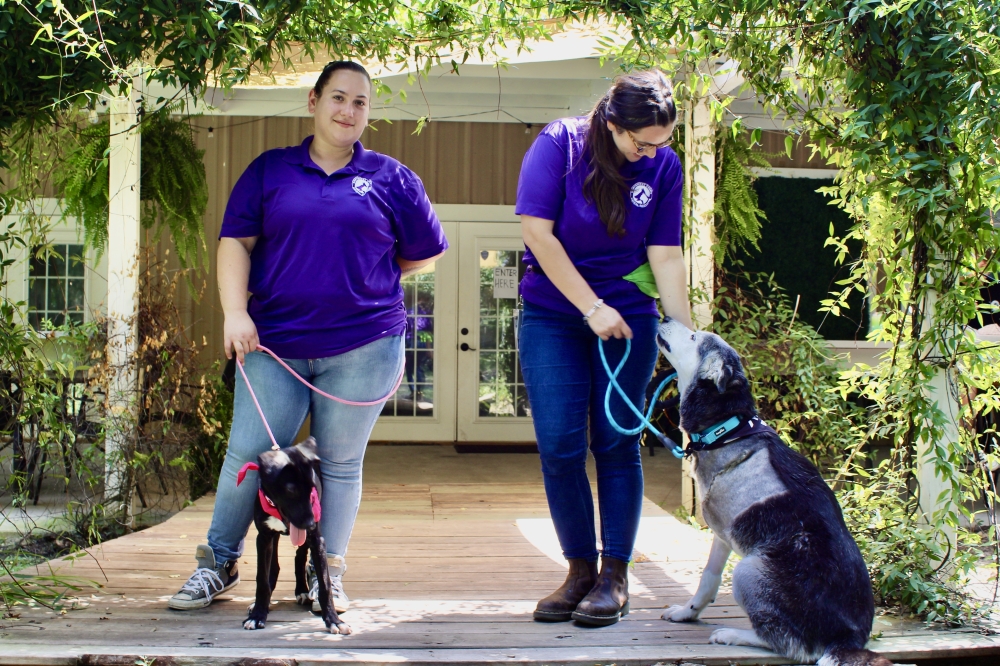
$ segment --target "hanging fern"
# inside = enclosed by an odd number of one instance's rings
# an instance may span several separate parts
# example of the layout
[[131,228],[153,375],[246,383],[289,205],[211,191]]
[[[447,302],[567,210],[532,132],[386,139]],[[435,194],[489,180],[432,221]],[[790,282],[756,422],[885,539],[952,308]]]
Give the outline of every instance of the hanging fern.
[[716,138],[717,160],[714,209],[716,242],[713,249],[715,261],[720,265],[728,255],[732,259],[738,251],[745,250],[748,245],[759,251],[758,242],[761,236],[761,223],[767,219],[758,204],[758,198],[753,186],[755,176],[750,169],[755,166],[765,168],[769,166],[765,155],[753,150],[745,134],[737,133],[735,137],[729,128],[721,127]]
[[[141,223],[144,228],[158,227],[158,231],[168,228],[182,266],[201,265],[205,248],[203,217],[208,201],[207,181],[203,161],[204,151],[196,148],[192,130],[186,120],[171,118],[167,108],[145,116],[140,127],[141,139]],[[77,144],[68,150],[66,158],[54,176],[64,200],[64,217],[75,217],[84,226],[86,243],[101,253],[106,247],[108,238],[109,180],[109,124],[105,122],[87,127],[77,134]]]
[[54,180],[63,197],[63,218],[74,217],[84,226],[86,243],[102,253],[108,241],[109,171],[108,151],[109,147],[109,126],[107,122],[88,126],[75,134],[76,145],[66,150],[65,157],[54,173]]
[[141,127],[142,151],[141,197],[144,201],[142,223],[146,229],[158,223],[160,230],[165,225],[170,231],[181,265],[186,267],[189,263],[200,265],[205,246],[203,218],[208,202],[207,182],[203,159],[205,151],[197,149],[192,129],[186,119],[173,119],[165,109],[145,117]]

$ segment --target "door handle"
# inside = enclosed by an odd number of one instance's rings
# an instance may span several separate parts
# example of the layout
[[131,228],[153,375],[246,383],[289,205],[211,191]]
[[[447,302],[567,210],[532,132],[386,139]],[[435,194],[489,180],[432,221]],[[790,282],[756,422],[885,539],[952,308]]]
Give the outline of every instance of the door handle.
[[476,349],[475,348],[471,348],[468,343],[464,342],[460,344],[459,349],[462,351],[476,351]]

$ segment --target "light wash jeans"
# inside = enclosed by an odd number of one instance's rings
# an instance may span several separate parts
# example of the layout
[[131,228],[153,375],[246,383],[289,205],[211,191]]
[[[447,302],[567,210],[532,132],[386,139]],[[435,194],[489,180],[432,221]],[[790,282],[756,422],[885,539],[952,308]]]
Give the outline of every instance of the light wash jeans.
[[[362,462],[369,437],[383,405],[364,407],[345,405],[320,396],[301,383],[271,357],[263,352],[254,352],[245,356],[245,371],[278,444],[283,447],[291,446],[307,415],[311,413],[311,433],[318,443],[323,486],[321,529],[329,555],[345,556],[361,498]],[[237,488],[235,476],[242,466],[270,448],[271,443],[241,374],[237,370],[233,420],[226,457],[221,472],[208,540],[218,563],[242,556],[245,537],[253,520],[258,485],[254,473]],[[337,356],[315,359],[283,359],[300,375],[318,388],[334,396],[353,401],[371,401],[385,396],[393,387],[404,366],[403,336],[389,336]]]

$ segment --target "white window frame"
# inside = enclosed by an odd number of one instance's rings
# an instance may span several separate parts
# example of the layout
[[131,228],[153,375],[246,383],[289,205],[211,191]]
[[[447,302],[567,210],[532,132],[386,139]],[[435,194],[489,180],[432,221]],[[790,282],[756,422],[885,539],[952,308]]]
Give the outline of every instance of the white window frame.
[[[84,282],[85,300],[84,321],[88,322],[106,313],[107,279],[107,264],[106,255],[99,257],[92,247],[84,247]],[[62,211],[59,200],[54,198],[40,198],[29,203],[33,210],[50,221],[51,226],[46,236],[47,241],[53,244],[84,244],[84,230],[75,218],[62,219]],[[29,247],[12,247],[8,257],[14,261],[6,270],[7,283],[3,288],[4,297],[15,303],[24,303],[19,316],[26,316],[29,288]],[[15,212],[3,217],[2,222],[4,229],[9,225],[18,222],[23,213]]]

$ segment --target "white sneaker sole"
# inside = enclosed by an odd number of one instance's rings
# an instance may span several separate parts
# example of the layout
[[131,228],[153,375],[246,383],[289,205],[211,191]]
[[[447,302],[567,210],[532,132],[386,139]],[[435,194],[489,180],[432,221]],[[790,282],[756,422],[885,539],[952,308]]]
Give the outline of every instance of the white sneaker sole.
[[168,608],[176,610],[193,610],[207,607],[211,604],[213,600],[239,584],[239,577],[231,582],[220,591],[212,595],[197,599],[182,599],[175,597],[170,598],[167,603]]
[[[334,600],[334,608],[338,614],[348,612],[350,605],[350,600]],[[318,614],[322,612],[322,609],[318,601],[313,601],[311,609],[313,613]]]

